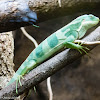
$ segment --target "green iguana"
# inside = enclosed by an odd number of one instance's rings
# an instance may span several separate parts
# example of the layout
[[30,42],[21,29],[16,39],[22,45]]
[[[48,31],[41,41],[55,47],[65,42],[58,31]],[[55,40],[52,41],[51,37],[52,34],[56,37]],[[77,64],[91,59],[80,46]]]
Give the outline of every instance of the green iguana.
[[7,85],[7,86],[14,82],[15,81],[17,81],[16,86],[16,93],[18,93],[17,88],[18,82],[19,82],[21,86],[20,78],[22,78],[22,76],[26,74],[33,69],[38,65],[51,56],[60,49],[64,47],[70,48],[73,49],[77,49],[81,54],[81,50],[85,52],[85,53],[87,52],[83,49],[89,49],[85,47],[78,44],[75,44],[74,41],[83,37],[85,34],[87,30],[96,25],[99,23],[99,18],[91,14],[87,15],[83,15],[77,18],[71,22],[67,25],[63,27],[57,31],[52,34],[48,37],[41,43],[40,43],[38,47],[33,50],[27,58],[22,64],[16,72],[15,74]]

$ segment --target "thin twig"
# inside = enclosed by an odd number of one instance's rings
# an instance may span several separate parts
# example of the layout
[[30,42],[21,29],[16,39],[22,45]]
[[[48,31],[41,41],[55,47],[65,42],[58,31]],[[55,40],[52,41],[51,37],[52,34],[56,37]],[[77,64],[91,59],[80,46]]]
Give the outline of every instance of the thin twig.
[[25,27],[21,27],[21,29],[24,35],[30,40],[34,43],[35,47],[39,46],[38,45],[37,41],[31,36],[28,34],[24,28]]
[[80,43],[86,45],[95,45],[100,44],[100,41],[89,42],[81,40],[75,40],[74,43]]
[[49,100],[53,100],[53,94],[51,84],[50,79],[51,81],[51,77],[48,77],[47,80],[47,84],[49,96]]
[[60,8],[61,6],[61,0],[58,0],[59,6]]

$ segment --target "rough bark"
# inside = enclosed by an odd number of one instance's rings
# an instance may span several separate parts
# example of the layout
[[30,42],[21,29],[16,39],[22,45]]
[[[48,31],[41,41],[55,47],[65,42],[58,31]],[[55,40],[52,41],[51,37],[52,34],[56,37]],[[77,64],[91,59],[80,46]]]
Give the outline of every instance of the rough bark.
[[[26,16],[27,11],[25,10],[30,9],[31,9],[31,10],[36,12],[38,16],[38,22],[41,22],[62,16],[72,14],[78,12],[87,12],[95,10],[100,8],[100,0],[61,0],[61,8],[59,5],[58,0],[0,0],[0,32],[8,31],[10,30],[14,30],[20,28],[22,26],[26,26],[31,24],[24,22],[9,22],[10,19],[15,19],[15,20],[20,17],[20,19],[23,15]],[[29,6],[26,6],[27,5]]]
[[[76,50],[72,50],[68,49],[66,50],[65,50],[52,58],[49,60],[40,65],[34,69],[28,74],[24,77],[24,80],[21,80],[22,86],[20,86],[19,84],[18,89],[19,94],[16,94],[15,90],[16,90],[15,86],[15,82],[12,84],[8,86],[10,87],[3,88],[0,92],[0,99],[2,99],[6,97],[11,98],[18,96],[18,95],[23,93],[24,92],[28,89],[32,88],[35,85],[46,79],[48,77],[52,75],[56,72],[64,67],[69,64],[73,62],[79,58],[80,57],[84,55],[84,52],[82,55],[78,52]],[[96,30],[82,40],[86,41],[93,41],[100,40],[100,28],[99,26]],[[87,47],[91,49],[90,50],[92,49],[97,45],[94,45]]]
[[[6,32],[4,33],[0,33],[0,90],[5,87],[10,80],[13,76],[15,72],[14,69],[13,56],[14,58],[14,41],[13,37],[12,32]],[[25,95],[25,93],[23,94],[14,100],[23,100],[23,99]],[[5,99],[7,99],[6,97]]]
[[10,32],[6,32],[8,33],[1,33],[0,36],[0,89],[4,88],[14,74],[14,70],[13,69],[14,65],[13,61],[14,51],[13,53],[14,49],[14,46],[12,33]]

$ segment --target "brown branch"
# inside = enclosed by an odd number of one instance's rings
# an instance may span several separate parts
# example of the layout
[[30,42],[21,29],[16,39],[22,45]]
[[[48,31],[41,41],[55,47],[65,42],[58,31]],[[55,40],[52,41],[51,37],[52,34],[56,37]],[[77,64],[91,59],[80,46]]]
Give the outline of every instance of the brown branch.
[[[40,65],[34,69],[24,77],[24,80],[21,80],[22,86],[19,85],[18,88],[18,93],[20,94],[16,94],[15,90],[16,92],[16,89],[15,82],[7,87],[3,88],[0,92],[0,100],[4,98],[13,98],[26,91],[26,90],[31,88],[37,84],[38,84],[42,81],[46,79],[48,77],[52,75],[62,68],[78,59],[80,57],[84,55],[84,53],[81,55],[78,51],[69,49],[67,49],[62,52],[58,54],[52,58]],[[86,41],[99,41],[100,39],[100,28],[99,26],[96,30],[82,40]],[[91,49],[90,50],[94,48],[97,45],[94,45],[87,47]]]
[[9,22],[10,19],[17,19],[23,17],[21,16],[26,16],[27,10],[27,9],[31,9],[31,11],[35,11],[37,13],[38,17],[39,20],[37,21],[41,22],[62,16],[76,13],[81,12],[86,12],[95,10],[95,12],[97,8],[97,11],[100,7],[99,4],[100,6],[100,0],[71,0],[72,1],[66,0],[61,0],[61,8],[59,5],[58,0],[0,0],[0,32],[8,31],[10,30],[14,30],[20,28],[20,27],[30,25],[29,23],[21,22]]
[[38,16],[39,23],[40,22],[44,22],[42,21],[48,20],[54,18],[56,18],[62,16],[73,14],[80,12],[85,12],[94,11],[92,10],[96,11],[96,8],[97,10],[100,6],[99,7],[100,1],[100,0],[90,0],[92,1],[88,0],[61,0],[61,6],[60,8],[58,1],[60,0],[29,0],[29,4],[28,2],[30,9],[31,9],[36,12],[37,12]]

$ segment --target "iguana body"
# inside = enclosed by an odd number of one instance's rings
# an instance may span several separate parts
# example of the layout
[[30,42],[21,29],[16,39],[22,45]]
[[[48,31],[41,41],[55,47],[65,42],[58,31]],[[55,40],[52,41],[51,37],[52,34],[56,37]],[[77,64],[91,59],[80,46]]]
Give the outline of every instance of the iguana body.
[[74,43],[75,40],[83,37],[88,29],[94,26],[99,23],[99,18],[94,16],[95,15],[85,15],[81,16],[77,18],[67,25],[60,29],[54,33],[52,34],[41,43],[40,43],[38,47],[33,50],[28,57],[22,64],[8,84],[8,85],[12,83],[16,80],[18,80],[20,75],[24,75],[30,71],[45,60],[51,56],[60,49],[66,46],[68,48],[76,49],[80,51],[81,50],[85,51],[84,50],[85,47],[79,45]]

